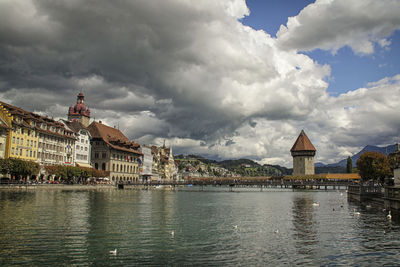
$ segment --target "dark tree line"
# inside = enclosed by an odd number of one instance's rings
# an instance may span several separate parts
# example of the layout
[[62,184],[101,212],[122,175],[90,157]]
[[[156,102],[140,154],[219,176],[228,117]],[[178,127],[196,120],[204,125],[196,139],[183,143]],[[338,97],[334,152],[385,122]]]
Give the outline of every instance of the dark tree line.
[[34,175],[38,175],[40,169],[40,165],[38,163],[19,159],[8,158],[6,159],[0,159],[0,172],[4,175],[10,175],[10,176],[15,178],[16,179],[24,179],[30,177]]

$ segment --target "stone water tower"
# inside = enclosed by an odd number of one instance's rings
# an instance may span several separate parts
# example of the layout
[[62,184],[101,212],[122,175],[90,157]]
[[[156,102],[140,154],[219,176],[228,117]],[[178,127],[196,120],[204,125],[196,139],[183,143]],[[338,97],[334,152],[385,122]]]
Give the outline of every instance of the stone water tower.
[[303,130],[302,130],[296,141],[290,151],[293,158],[293,175],[311,175],[315,174],[314,165],[314,158],[316,151],[315,147],[313,145]]

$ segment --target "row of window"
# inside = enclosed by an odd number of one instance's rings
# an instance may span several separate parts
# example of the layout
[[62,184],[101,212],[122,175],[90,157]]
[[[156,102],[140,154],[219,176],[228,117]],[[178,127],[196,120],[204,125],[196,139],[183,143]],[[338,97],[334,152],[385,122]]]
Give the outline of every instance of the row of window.
[[88,147],[81,146],[77,145],[76,148],[78,150],[82,150],[83,152],[83,150],[87,152],[88,151]]
[[129,166],[125,165],[113,164],[112,167],[112,171],[115,172],[120,172],[137,173],[139,169],[138,166]]
[[44,153],[38,152],[38,158],[42,160],[55,160],[57,162],[72,162],[72,157],[59,155],[48,153]]
[[67,139],[51,136],[44,134],[40,133],[39,137],[42,138],[43,138],[44,141],[52,141],[56,142],[61,143],[72,145],[73,143],[73,141],[69,139]]
[[[12,141],[13,144],[19,144],[24,145],[24,139],[22,138],[17,137],[13,136]],[[26,140],[26,146],[32,146],[36,147],[36,141],[30,140]]]
[[76,157],[77,160],[87,160],[88,159],[88,155],[85,155],[77,154]]
[[[19,148],[11,148],[11,155],[19,156],[23,156],[23,150],[25,149]],[[25,152],[25,156],[28,157],[34,157],[35,159],[36,155],[36,151],[34,151],[26,149]]]
[[[125,165],[113,164],[112,167],[112,171],[115,172],[132,173],[138,173],[139,167],[137,166],[129,166]],[[106,163],[102,163],[101,168],[101,170],[107,170],[106,165]],[[97,163],[95,163],[95,169],[99,169],[99,164]]]
[[107,153],[105,152],[101,153],[101,154],[97,152],[94,153],[94,158],[97,159],[99,159],[100,154],[101,156],[102,160],[103,159],[107,158]]
[[17,128],[13,128],[13,132],[16,133],[22,134],[27,133],[28,136],[36,137],[38,136],[36,131],[30,130],[29,129],[27,130],[19,127]]
[[134,157],[133,156],[129,156],[125,154],[117,154],[119,153],[115,154],[113,152],[112,157],[112,159],[126,161],[130,162],[134,161]]

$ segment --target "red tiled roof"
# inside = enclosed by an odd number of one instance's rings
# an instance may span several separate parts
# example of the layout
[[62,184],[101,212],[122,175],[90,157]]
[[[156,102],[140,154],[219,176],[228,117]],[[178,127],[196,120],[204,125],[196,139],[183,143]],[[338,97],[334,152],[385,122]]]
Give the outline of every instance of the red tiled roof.
[[48,133],[50,134],[64,137],[74,139],[74,137],[63,134],[58,133],[47,130],[41,129],[40,127],[31,125],[25,120],[31,120],[42,123],[46,123],[49,126],[54,126],[58,128],[62,128],[63,132],[72,133],[74,133],[73,132],[66,129],[62,123],[58,122],[53,119],[34,113],[12,105],[7,103],[2,102],[0,101],[1,104],[13,115],[21,116],[22,118],[21,122],[14,121],[11,123],[28,128],[35,128],[39,131]]
[[292,152],[301,151],[316,151],[315,147],[313,145],[303,130],[302,130],[296,141],[290,151]]
[[95,121],[88,126],[88,129],[92,137],[93,138],[97,138],[101,139],[105,142],[111,147],[117,150],[120,150],[137,154],[142,155],[142,153],[134,149],[140,146],[136,143],[132,143],[120,130],[106,125]]

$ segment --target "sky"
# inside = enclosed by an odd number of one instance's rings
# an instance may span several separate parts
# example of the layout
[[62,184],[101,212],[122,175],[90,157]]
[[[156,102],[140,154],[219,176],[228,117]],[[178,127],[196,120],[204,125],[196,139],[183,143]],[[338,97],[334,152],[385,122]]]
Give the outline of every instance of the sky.
[[173,148],[174,154],[197,154],[216,159],[250,158],[264,164],[278,164],[290,167],[293,163],[289,150],[303,128],[317,149],[316,162],[333,163],[356,153],[366,145],[387,145],[399,142],[400,118],[397,114],[400,101],[400,0],[318,0],[314,1],[286,0],[257,1],[253,0],[155,0],[151,1],[65,0],[0,0],[0,100],[36,112],[56,118],[65,118],[69,107],[75,104],[77,94],[82,91],[94,119],[118,128],[129,138],[143,144],[162,145],[164,141]]

